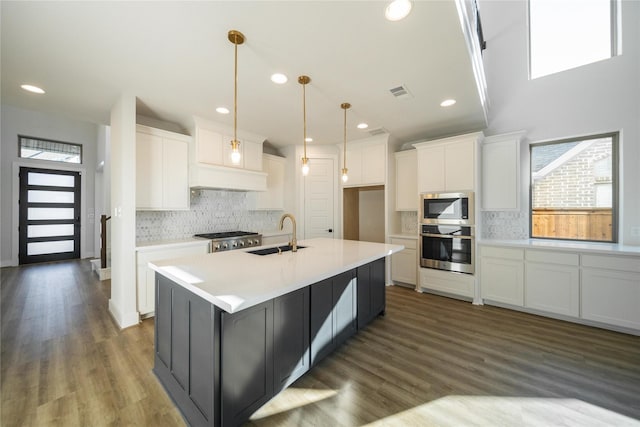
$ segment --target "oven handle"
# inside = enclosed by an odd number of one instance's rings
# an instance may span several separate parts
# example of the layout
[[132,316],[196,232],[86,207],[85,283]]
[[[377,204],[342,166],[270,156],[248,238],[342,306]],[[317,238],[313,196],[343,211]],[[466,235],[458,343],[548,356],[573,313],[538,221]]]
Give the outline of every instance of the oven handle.
[[421,233],[421,236],[428,237],[446,238],[455,239],[453,238],[460,239],[471,239],[475,238],[473,236],[459,235],[445,235],[435,234]]

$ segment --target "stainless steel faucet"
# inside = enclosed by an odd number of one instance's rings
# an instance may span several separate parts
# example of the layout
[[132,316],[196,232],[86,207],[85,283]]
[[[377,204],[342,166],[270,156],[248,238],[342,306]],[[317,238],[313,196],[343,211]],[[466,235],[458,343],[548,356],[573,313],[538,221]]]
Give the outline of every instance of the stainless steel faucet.
[[291,249],[292,247],[292,252],[297,252],[297,248],[296,227],[296,222],[295,217],[291,214],[287,213],[282,215],[279,222],[279,230],[283,230],[284,225],[284,221],[287,217],[291,220],[293,229],[292,232],[292,239],[290,243]]

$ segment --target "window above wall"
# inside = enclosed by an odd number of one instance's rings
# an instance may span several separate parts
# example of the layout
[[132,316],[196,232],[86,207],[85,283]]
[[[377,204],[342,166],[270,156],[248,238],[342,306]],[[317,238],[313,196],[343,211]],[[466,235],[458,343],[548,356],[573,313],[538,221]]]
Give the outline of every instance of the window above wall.
[[28,137],[24,136],[19,136],[19,157],[26,158],[78,164],[82,163],[82,145],[64,142],[54,141],[45,139]]
[[619,54],[618,43],[618,15],[619,5],[618,0],[529,0],[529,54],[530,78],[533,79],[607,59]]
[[609,242],[617,242],[618,205],[617,200],[618,176],[618,134],[606,134],[531,145],[531,237],[557,239]]

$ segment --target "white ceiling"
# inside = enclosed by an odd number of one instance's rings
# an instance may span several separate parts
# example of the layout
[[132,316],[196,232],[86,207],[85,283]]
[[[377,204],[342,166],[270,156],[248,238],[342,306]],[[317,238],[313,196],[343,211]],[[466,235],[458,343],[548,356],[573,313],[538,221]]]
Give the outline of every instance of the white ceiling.
[[[233,109],[233,45],[226,36],[230,28],[243,32],[247,41],[238,47],[238,128],[265,136],[274,147],[302,143],[302,88],[296,77],[304,73],[312,78],[307,88],[307,134],[318,144],[340,143],[343,135],[343,101],[353,104],[348,113],[348,140],[370,136],[354,126],[363,121],[370,125],[369,129],[384,128],[400,143],[484,129],[485,121],[454,0],[415,1],[411,15],[402,21],[390,22],[384,19],[385,2],[361,1],[55,2],[6,1],[1,2],[2,103],[32,110],[54,112],[89,122],[109,124],[110,109],[122,92],[138,96],[138,114],[181,125],[186,130],[192,129],[194,115],[232,126],[234,116],[215,113],[215,108],[223,105]],[[388,90],[403,83],[414,97],[410,99],[396,99]],[[19,88],[25,82],[45,88],[45,96],[28,93]],[[270,82],[272,72],[286,73],[290,81],[281,87]],[[453,107],[441,108],[440,101],[451,97],[458,100]]]

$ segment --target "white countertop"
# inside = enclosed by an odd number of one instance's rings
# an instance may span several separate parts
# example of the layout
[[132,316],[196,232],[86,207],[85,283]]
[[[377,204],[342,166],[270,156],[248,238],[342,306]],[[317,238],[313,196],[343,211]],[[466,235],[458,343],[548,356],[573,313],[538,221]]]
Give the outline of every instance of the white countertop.
[[171,260],[165,260],[149,263],[149,267],[227,312],[234,313],[296,290],[381,258],[403,250],[405,246],[378,243],[322,238],[299,241],[298,246],[307,246],[294,253],[290,252],[261,256],[246,252],[257,248],[213,253]]
[[623,245],[612,243],[569,241],[534,239],[510,240],[486,239],[478,241],[479,245],[486,245],[519,247],[533,249],[544,249],[568,251],[579,252],[585,252],[615,255],[640,255],[640,246]]
[[410,234],[396,233],[394,234],[389,234],[389,238],[412,239],[415,240],[419,239],[417,234]]

